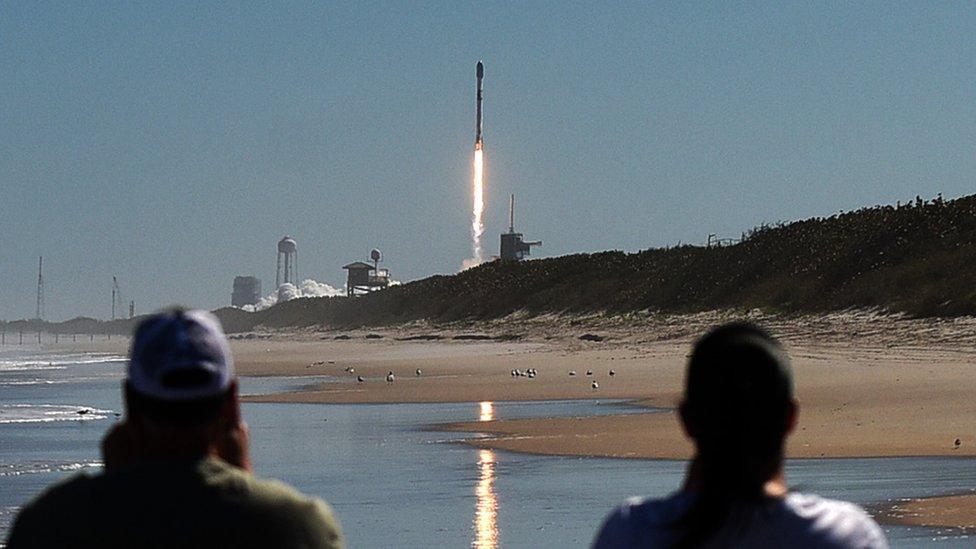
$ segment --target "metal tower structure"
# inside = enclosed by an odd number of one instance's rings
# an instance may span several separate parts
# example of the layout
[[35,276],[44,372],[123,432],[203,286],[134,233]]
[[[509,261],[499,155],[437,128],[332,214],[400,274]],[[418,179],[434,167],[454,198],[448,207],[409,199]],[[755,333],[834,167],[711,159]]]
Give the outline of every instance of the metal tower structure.
[[120,294],[119,287],[116,276],[112,276],[112,313],[111,318],[113,321],[116,320],[116,306],[120,298]]
[[45,312],[44,293],[44,284],[42,271],[43,261],[43,256],[39,257],[36,302],[36,318],[39,320],[43,320]]
[[510,195],[510,214],[509,219],[510,223],[508,233],[501,234],[500,249],[500,258],[503,260],[513,260],[518,261],[523,259],[530,254],[531,247],[541,245],[542,241],[524,241],[524,234],[515,232],[514,222],[515,194]]
[[289,283],[297,286],[298,282],[297,255],[297,245],[294,239],[289,236],[284,236],[278,243],[277,248],[278,252],[277,257],[276,288],[284,284]]

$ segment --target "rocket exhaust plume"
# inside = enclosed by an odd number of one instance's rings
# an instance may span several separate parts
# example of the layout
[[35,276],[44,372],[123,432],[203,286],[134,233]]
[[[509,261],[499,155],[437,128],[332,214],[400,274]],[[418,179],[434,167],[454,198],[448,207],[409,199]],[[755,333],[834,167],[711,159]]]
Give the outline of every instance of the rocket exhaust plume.
[[477,84],[476,133],[474,148],[472,220],[471,230],[472,236],[472,258],[465,260],[462,265],[462,270],[477,266],[484,262],[481,240],[484,230],[483,216],[484,206],[484,163],[482,131],[483,110],[482,112],[484,67],[483,62],[479,61],[476,67]]

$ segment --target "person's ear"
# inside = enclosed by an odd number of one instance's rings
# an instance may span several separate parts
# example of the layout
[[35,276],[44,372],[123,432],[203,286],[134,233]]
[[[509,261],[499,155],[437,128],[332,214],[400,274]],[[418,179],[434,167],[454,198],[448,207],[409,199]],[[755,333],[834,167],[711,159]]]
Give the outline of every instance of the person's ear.
[[123,400],[125,416],[124,416],[127,420],[131,420],[139,416],[138,401],[133,395],[133,388],[128,380],[123,380],[122,385]]
[[220,413],[220,423],[224,425],[235,425],[241,420],[240,403],[238,391],[238,381],[235,379],[230,382]]
[[696,439],[695,432],[696,431],[689,407],[687,402],[683,400],[680,403],[678,409],[679,421],[687,438]]
[[798,422],[799,410],[799,403],[795,400],[790,400],[787,412],[786,423],[784,433],[784,437],[790,435],[795,429]]

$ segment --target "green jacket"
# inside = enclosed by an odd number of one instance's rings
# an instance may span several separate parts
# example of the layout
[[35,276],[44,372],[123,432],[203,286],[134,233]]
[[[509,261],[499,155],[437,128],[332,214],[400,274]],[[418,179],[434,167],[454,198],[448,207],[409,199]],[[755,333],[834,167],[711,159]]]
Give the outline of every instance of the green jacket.
[[221,547],[340,548],[344,546],[340,528],[329,506],[319,499],[306,496],[281,482],[264,480],[215,458],[190,461],[144,462],[117,472],[96,475],[78,474],[48,489],[19,513],[8,540],[8,548],[123,547]]

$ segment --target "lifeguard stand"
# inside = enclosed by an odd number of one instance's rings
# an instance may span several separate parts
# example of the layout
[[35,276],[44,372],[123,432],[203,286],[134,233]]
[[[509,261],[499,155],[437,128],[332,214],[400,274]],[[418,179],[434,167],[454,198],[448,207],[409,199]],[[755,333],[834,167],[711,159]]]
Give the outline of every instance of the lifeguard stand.
[[378,264],[382,257],[380,250],[372,249],[370,256],[373,264],[362,262],[354,262],[342,267],[348,271],[347,278],[347,295],[352,296],[365,294],[388,287],[390,282],[390,274],[388,269],[379,269]]

